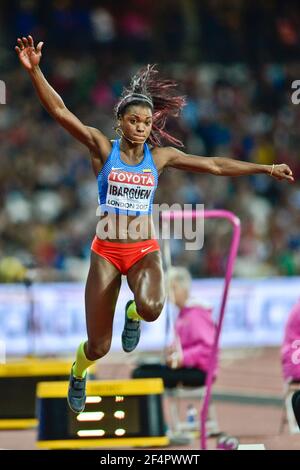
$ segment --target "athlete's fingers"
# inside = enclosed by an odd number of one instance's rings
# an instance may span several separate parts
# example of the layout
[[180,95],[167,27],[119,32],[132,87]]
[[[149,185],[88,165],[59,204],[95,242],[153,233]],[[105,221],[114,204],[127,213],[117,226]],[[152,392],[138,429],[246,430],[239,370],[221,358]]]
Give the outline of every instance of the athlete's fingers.
[[22,37],[22,40],[25,47],[28,47],[28,41],[26,37]]
[[41,52],[42,48],[44,43],[43,42],[39,42],[36,49],[38,53]]
[[15,50],[19,55],[21,53],[21,49],[17,46],[15,46]]
[[30,47],[34,47],[34,43],[33,39],[31,35],[29,35],[28,38],[29,45]]
[[287,179],[291,181],[294,181],[293,173],[291,169],[287,166],[286,166],[283,171],[283,178]]
[[19,44],[21,50],[25,49],[24,48],[24,45],[21,39],[19,38],[18,37],[17,41]]

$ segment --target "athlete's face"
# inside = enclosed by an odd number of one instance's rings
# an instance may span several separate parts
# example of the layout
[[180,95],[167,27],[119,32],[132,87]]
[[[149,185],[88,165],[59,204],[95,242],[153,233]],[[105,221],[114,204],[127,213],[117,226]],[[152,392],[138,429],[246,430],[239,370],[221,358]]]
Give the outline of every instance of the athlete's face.
[[126,137],[131,140],[137,143],[141,143],[145,142],[148,138],[151,132],[152,126],[152,111],[149,106],[132,105],[127,108],[124,115],[120,117],[120,125],[123,132]]

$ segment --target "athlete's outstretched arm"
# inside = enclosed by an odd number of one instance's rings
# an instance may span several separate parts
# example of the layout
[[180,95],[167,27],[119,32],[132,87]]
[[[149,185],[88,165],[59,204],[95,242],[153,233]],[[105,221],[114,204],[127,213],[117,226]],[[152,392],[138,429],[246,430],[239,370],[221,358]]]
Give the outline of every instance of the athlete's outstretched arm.
[[171,167],[184,170],[202,173],[209,173],[222,176],[233,176],[231,177],[263,173],[268,174],[279,180],[285,179],[293,182],[294,180],[292,171],[287,164],[265,165],[253,163],[222,157],[205,157],[185,154],[185,153],[177,149],[170,147],[166,147],[161,149],[160,150],[164,167]]
[[39,42],[35,48],[32,36],[28,36],[28,38],[24,37],[22,39],[18,38],[18,44],[15,48],[21,63],[30,76],[39,98],[42,104],[51,116],[59,122],[68,132],[85,145],[94,153],[108,154],[110,150],[110,144],[107,138],[98,130],[84,125],[73,113],[68,110],[59,94],[53,89],[44,76],[39,66],[41,58],[41,51],[43,46],[43,42]]

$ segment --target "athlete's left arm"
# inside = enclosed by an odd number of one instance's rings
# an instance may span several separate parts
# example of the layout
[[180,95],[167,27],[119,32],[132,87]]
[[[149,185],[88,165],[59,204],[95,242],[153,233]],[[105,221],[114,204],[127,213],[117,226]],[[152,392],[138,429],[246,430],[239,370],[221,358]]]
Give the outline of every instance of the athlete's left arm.
[[286,179],[293,182],[294,180],[292,171],[287,164],[265,165],[247,162],[224,157],[207,157],[191,155],[185,153],[177,149],[170,147],[165,147],[160,149],[161,155],[161,160],[163,163],[163,167],[172,167],[177,169],[202,173],[209,173],[221,176],[233,176],[231,177],[263,173],[270,175],[279,180],[283,180]]

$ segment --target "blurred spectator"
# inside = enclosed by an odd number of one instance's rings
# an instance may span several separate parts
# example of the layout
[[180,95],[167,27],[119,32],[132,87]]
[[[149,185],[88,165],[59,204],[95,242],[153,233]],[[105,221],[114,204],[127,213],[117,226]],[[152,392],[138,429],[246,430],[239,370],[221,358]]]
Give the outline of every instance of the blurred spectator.
[[283,375],[286,382],[300,382],[300,299],[294,306],[288,316],[286,324],[283,342],[281,350],[281,358]]
[[111,42],[115,39],[116,33],[114,19],[110,12],[105,8],[101,6],[96,6],[91,12],[91,18],[92,32],[94,40],[101,44],[107,44]]
[[17,258],[11,257],[3,257],[0,262],[0,282],[20,282],[24,281],[26,274],[26,269],[23,265]]

